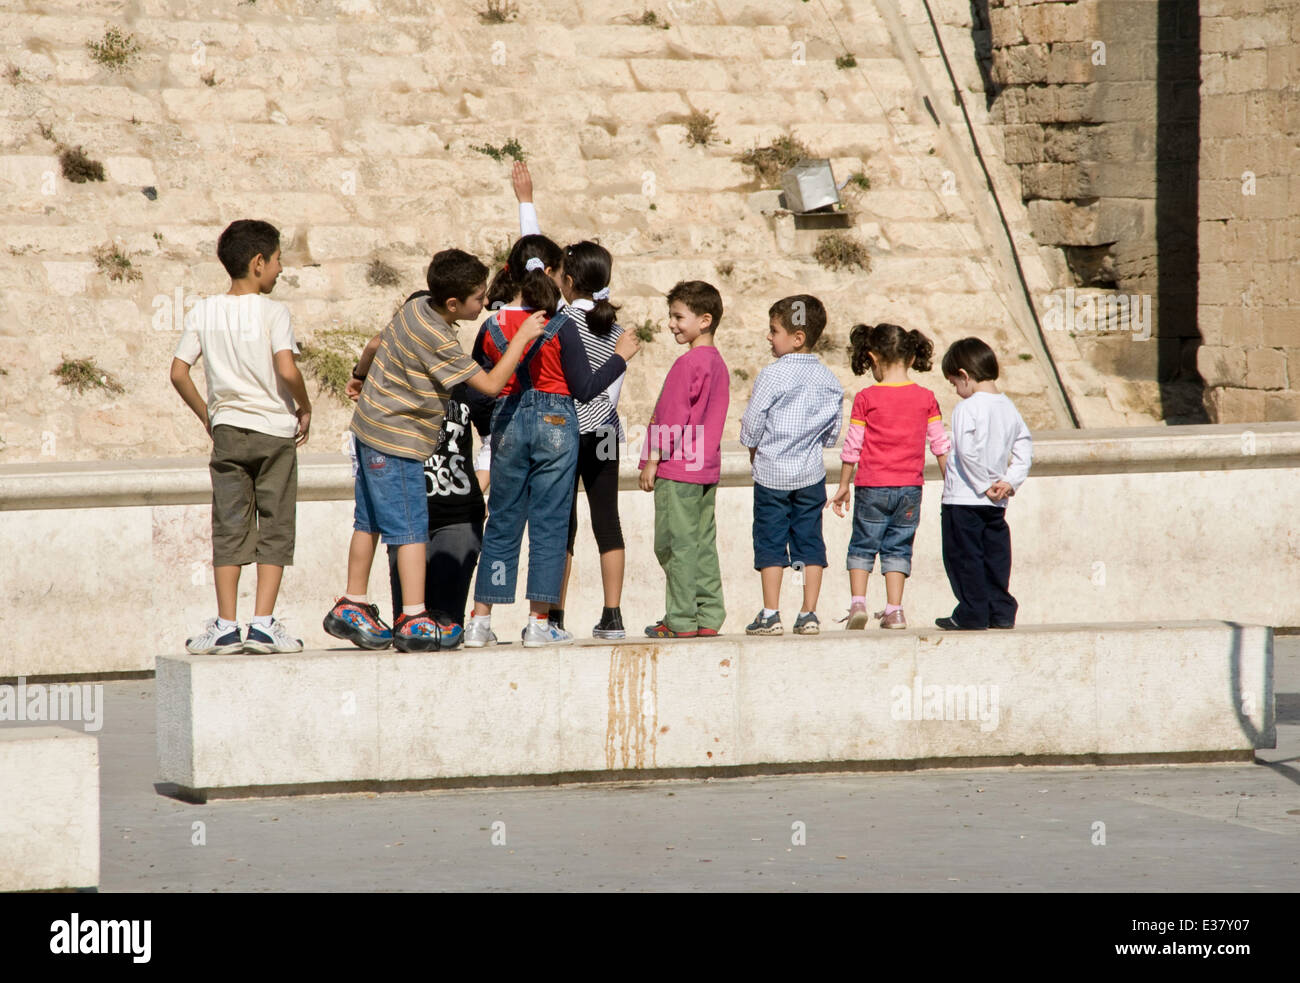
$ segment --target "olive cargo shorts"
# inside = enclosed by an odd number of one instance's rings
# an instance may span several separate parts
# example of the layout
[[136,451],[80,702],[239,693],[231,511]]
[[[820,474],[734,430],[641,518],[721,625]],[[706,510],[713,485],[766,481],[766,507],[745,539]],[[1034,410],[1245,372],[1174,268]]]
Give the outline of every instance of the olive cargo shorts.
[[240,566],[251,563],[287,566],[292,564],[295,542],[297,469],[296,446],[293,437],[278,437],[229,425],[218,425],[213,428],[213,448],[210,463],[212,486],[212,534],[214,566]]

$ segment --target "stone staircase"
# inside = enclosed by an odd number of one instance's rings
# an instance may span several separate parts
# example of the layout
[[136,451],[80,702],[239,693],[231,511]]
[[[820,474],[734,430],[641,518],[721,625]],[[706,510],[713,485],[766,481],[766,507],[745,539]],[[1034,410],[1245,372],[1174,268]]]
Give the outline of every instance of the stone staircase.
[[[663,293],[679,278],[716,282],[727,305],[718,343],[735,376],[727,439],[735,438],[753,377],[768,360],[766,307],[788,292],[815,292],[831,311],[826,358],[852,396],[864,382],[851,376],[843,346],[854,322],[891,320],[929,333],[938,350],[964,334],[980,334],[1000,352],[1004,386],[1034,429],[1061,426],[1046,395],[1050,374],[1008,312],[1009,284],[991,267],[963,187],[950,194],[952,169],[873,0],[637,0],[520,0],[517,18],[498,25],[481,21],[487,0],[8,0],[0,31],[0,214],[6,251],[0,280],[0,463],[203,454],[207,439],[166,382],[185,297],[223,291],[228,281],[214,254],[220,229],[238,217],[266,218],[282,229],[285,270],[273,296],[289,304],[300,343],[332,327],[379,331],[403,296],[420,286],[431,252],[456,244],[487,257],[518,232],[508,167],[471,148],[517,140],[527,153],[543,229],[559,242],[598,236],[616,256],[613,296],[626,326],[652,320],[659,331],[630,370],[621,408],[630,421],[644,420],[677,350],[665,328]],[[823,269],[811,256],[821,232],[800,230],[734,156],[788,133],[831,160],[838,180],[863,172],[871,187],[844,189],[855,235],[871,253],[871,271]],[[933,0],[935,12],[1035,293],[1063,284],[1063,274],[1031,241],[1015,178],[1001,162],[1001,133],[987,119],[965,0]],[[1085,426],[1151,422],[1151,416],[1115,403],[1063,332],[1048,339]],[[907,31],[936,89],[950,92],[921,0],[900,0]],[[125,388],[75,394],[51,374],[63,358],[91,358]],[[136,38],[140,55],[120,72],[95,63],[86,47],[112,26]],[[346,427],[351,408],[321,393],[309,449],[331,450]],[[56,141],[103,163],[105,181],[77,184],[61,178]],[[716,116],[715,141],[689,147],[681,118],[694,110]],[[116,245],[138,278],[112,281],[96,267],[95,251]],[[366,268],[377,257],[400,271],[399,286],[371,287]],[[956,397],[937,371],[920,376],[949,414]],[[637,23],[648,8],[669,28]],[[836,68],[847,49],[857,67]]]

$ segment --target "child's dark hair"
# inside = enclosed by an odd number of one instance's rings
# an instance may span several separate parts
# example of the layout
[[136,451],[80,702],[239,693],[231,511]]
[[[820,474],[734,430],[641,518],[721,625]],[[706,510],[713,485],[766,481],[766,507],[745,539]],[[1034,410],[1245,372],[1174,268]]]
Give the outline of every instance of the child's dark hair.
[[882,323],[873,326],[862,324],[855,325],[850,334],[851,368],[855,375],[862,375],[870,369],[869,353],[874,353],[878,362],[882,365],[899,363],[922,373],[932,368],[933,342],[917,330],[908,331],[895,324]]
[[694,314],[698,316],[705,314],[711,315],[712,321],[709,332],[715,332],[723,314],[723,307],[720,292],[712,285],[703,281],[680,281],[667,293],[667,303],[681,302]]
[[607,249],[594,242],[585,240],[565,247],[563,262],[564,276],[572,278],[573,289],[578,295],[591,296],[603,290],[606,296],[596,301],[594,309],[588,312],[586,318],[586,326],[594,335],[606,335],[613,326],[618,308],[609,301],[608,294],[613,259]]
[[486,282],[488,268],[475,256],[459,249],[447,249],[435,254],[428,268],[426,279],[431,303],[441,309],[449,299],[464,301]]
[[[487,292],[488,309],[496,310],[511,303],[516,295],[521,293],[523,307],[545,311],[548,317],[554,314],[559,305],[560,293],[554,282],[545,272],[545,268],[560,270],[563,265],[564,253],[555,242],[543,235],[526,235],[517,240],[511,249],[505,265],[493,277]],[[542,267],[533,264],[534,269],[528,270],[528,262],[533,259],[540,260]]]
[[262,255],[268,262],[280,246],[280,233],[272,224],[258,220],[238,220],[231,223],[220,235],[217,246],[218,258],[232,279],[240,279],[248,276],[250,264],[256,256]]
[[998,362],[994,351],[981,339],[974,337],[966,337],[951,344],[943,356],[941,367],[945,377],[957,377],[959,372],[964,370],[973,382],[978,382],[997,379],[999,374]]
[[769,318],[777,318],[789,335],[802,330],[805,336],[804,349],[811,351],[821,336],[827,321],[826,309],[821,301],[813,295],[802,294],[785,297],[774,303],[769,309]]

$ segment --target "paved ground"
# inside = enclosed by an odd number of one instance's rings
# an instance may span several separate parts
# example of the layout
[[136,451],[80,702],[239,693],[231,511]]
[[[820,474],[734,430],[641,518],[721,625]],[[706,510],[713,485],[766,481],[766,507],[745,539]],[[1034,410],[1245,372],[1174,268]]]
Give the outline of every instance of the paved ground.
[[[102,892],[535,890],[1230,891],[1294,891],[1300,888],[1300,636],[1277,639],[1278,749],[1259,752],[1256,765],[984,769],[891,774],[689,781],[547,788],[321,796],[183,804],[155,793],[153,681],[105,683],[104,727],[101,732],[102,824]],[[196,821],[204,824],[205,845],[194,845]],[[1094,845],[1096,823],[1104,823],[1105,845]],[[801,822],[807,845],[793,844]]]

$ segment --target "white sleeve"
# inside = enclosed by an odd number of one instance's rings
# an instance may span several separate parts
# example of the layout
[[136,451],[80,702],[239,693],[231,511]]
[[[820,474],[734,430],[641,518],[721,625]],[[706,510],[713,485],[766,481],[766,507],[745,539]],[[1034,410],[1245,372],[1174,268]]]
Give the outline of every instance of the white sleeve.
[[520,202],[518,207],[520,231],[520,236],[540,234],[540,228],[534,204],[530,202]]
[[183,331],[177,347],[173,356],[192,366],[196,363],[201,354],[201,343],[197,329],[198,313],[198,305],[196,305],[185,315]]
[[1018,490],[1027,477],[1032,459],[1032,437],[1022,418],[1016,413],[1016,430],[1011,450],[1010,461],[1005,480],[1011,485],[1014,490]]
[[988,421],[977,418],[977,414],[967,409],[965,405],[959,404],[953,414],[953,449],[972,488],[979,495],[984,495],[997,479],[986,462]]
[[299,354],[299,349],[293,334],[288,306],[281,304],[276,304],[270,307],[270,322],[267,327],[267,331],[271,344],[272,353],[288,350],[295,354]]
[[490,463],[491,459],[490,444],[488,441],[483,441],[475,455],[474,468],[475,471],[490,471]]

